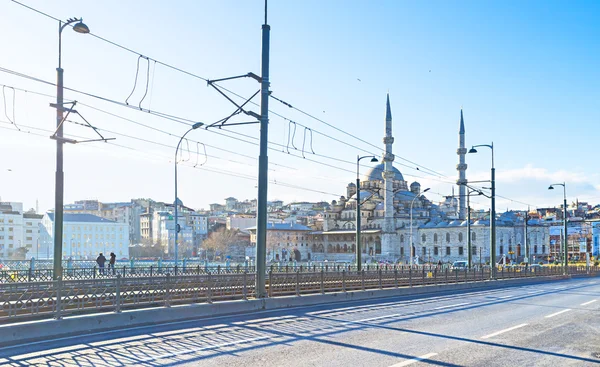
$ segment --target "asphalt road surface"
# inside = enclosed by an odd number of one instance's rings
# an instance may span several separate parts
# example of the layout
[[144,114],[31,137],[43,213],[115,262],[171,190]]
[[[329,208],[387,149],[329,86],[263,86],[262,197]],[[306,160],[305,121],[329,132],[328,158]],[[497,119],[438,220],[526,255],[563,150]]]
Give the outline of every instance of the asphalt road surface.
[[302,307],[234,316],[220,317],[80,336],[0,348],[0,366],[167,366],[372,366],[393,367],[430,365],[449,366],[600,366],[600,277],[554,281],[532,285],[466,293],[453,292],[418,298],[400,297],[318,306]]

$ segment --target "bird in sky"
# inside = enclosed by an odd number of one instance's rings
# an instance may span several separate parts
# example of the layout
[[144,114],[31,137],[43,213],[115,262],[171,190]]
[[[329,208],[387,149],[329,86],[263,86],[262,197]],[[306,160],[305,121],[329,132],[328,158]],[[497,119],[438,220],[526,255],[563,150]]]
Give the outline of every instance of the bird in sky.
[[357,81],[361,82],[361,79],[357,78]]

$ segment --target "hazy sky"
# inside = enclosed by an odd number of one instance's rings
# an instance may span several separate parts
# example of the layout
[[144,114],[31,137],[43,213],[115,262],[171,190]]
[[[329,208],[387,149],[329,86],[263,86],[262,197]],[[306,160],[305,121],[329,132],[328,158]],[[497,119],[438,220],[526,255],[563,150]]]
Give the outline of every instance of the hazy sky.
[[[389,91],[392,106],[395,164],[409,183],[415,180],[432,189],[427,196],[435,202],[452,193],[456,172],[460,107],[464,109],[467,145],[494,143],[498,196],[498,209],[559,205],[563,199],[560,190],[547,191],[548,184],[566,181],[568,198],[600,202],[600,176],[597,163],[600,126],[600,5],[599,1],[302,1],[270,0],[268,17],[271,31],[271,87],[273,95],[352,136],[270,99],[271,115],[269,131],[270,150],[269,199],[330,201],[344,195],[346,184],[355,179],[356,155],[381,154],[385,115],[385,94]],[[22,0],[26,4],[58,18],[83,17],[91,32],[153,59],[141,59],[137,85],[128,102],[137,107],[148,85],[142,108],[209,124],[233,112],[235,107],[203,81],[152,61],[156,60],[209,79],[260,72],[263,1],[80,1]],[[190,122],[178,122],[66,90],[64,98],[80,101],[76,111],[114,142],[65,145],[65,204],[80,199],[124,201],[143,196],[172,203],[174,148]],[[0,72],[0,84],[25,89],[29,92],[4,88],[0,116],[0,195],[3,201],[22,201],[28,209],[38,198],[41,212],[53,207],[56,143],[48,138],[56,126],[52,104],[55,87]],[[187,136],[179,172],[179,197],[188,207],[201,208],[230,196],[248,200],[256,197],[258,124],[217,130],[195,130]],[[138,55],[90,36],[64,29],[63,36],[63,62],[65,86],[124,103],[134,87]],[[55,82],[58,53],[57,22],[8,0],[0,1],[0,67]],[[467,155],[468,180],[489,179],[490,150]],[[252,78],[223,82],[222,86],[248,97],[260,87]],[[92,130],[68,121],[64,133],[74,136],[95,137]],[[490,201],[474,197],[474,207],[487,208]],[[441,174],[433,176],[413,163]],[[249,121],[253,118],[240,116],[233,121]],[[71,121],[82,123],[81,117],[72,116]],[[259,106],[248,106],[258,114]]]

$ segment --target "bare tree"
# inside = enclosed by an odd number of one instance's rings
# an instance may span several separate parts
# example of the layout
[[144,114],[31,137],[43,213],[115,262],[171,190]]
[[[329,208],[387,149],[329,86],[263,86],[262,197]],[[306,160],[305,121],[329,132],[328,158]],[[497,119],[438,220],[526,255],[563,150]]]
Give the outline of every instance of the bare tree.
[[238,230],[231,230],[224,228],[222,228],[212,233],[207,239],[203,241],[202,246],[206,251],[209,260],[214,260],[216,256],[226,256],[232,252],[232,248],[238,241]]

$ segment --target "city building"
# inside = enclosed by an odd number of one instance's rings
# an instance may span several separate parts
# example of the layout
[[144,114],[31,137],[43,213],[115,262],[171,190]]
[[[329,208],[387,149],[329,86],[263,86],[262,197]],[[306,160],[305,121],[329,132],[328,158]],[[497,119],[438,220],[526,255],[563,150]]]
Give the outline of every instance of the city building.
[[[129,227],[127,223],[120,223],[89,214],[73,214],[69,213],[64,215],[63,236],[63,259],[95,259],[101,251],[108,258],[109,252],[114,252],[118,259],[125,258],[129,258]],[[54,213],[48,212],[43,217],[41,226],[39,259],[53,259],[54,235]]]

